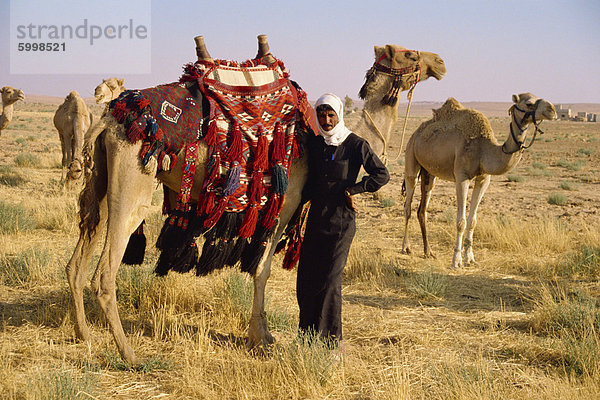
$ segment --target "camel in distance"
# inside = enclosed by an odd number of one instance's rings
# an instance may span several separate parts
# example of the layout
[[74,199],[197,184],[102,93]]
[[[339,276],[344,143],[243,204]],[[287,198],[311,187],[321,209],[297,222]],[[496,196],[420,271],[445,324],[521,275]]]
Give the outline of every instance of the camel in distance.
[[54,124],[59,134],[61,144],[62,156],[62,175],[61,180],[66,184],[81,178],[83,171],[82,153],[85,133],[91,126],[93,117],[86,104],[77,91],[71,91],[66,97],[63,103],[58,107],[53,119]]
[[5,86],[0,89],[0,93],[2,101],[2,112],[0,116],[0,136],[2,130],[6,129],[13,117],[13,107],[14,103],[20,100],[24,100],[25,96],[22,90],[18,89],[9,86]]
[[[475,261],[473,251],[473,234],[477,219],[477,210],[483,196],[489,185],[491,175],[502,175],[514,168],[520,160],[524,150],[533,144],[534,136],[529,145],[524,144],[530,124],[535,127],[535,135],[539,132],[538,124],[542,121],[556,119],[556,111],[551,103],[530,93],[512,95],[513,104],[508,111],[512,117],[509,128],[511,133],[503,144],[498,143],[488,119],[481,112],[466,108],[453,98],[449,98],[441,108],[433,111],[433,118],[421,124],[409,139],[406,147],[403,191],[406,195],[404,208],[405,220],[405,230],[402,247],[402,253],[410,253],[408,230],[408,223],[411,216],[411,204],[417,180],[420,175],[421,182],[421,199],[417,214],[421,229],[425,257],[433,257],[427,238],[427,210],[436,178],[455,182],[457,199],[456,240],[451,268],[455,269],[463,266],[463,238],[465,227],[467,232],[464,241],[465,263],[469,264]],[[468,188],[471,181],[475,181],[468,218],[465,218]]]
[[[85,135],[85,151],[91,155],[94,167],[86,181],[80,199],[80,236],[66,270],[75,313],[75,332],[78,339],[89,340],[90,334],[85,315],[83,291],[86,282],[87,272],[95,247],[106,232],[103,248],[90,285],[106,318],[120,354],[128,363],[136,364],[138,359],[123,330],[117,307],[116,278],[129,238],[147,215],[157,179],[176,194],[181,190],[181,162],[171,164],[169,170],[158,171],[156,161],[143,165],[140,159],[141,141],[134,143],[128,140],[123,125],[119,124],[111,113],[106,113]],[[370,117],[379,127],[370,122],[359,123],[356,133],[371,141],[371,145],[381,153],[390,134],[390,129],[397,115],[399,93],[430,77],[441,79],[446,72],[443,60],[435,53],[411,50],[395,45],[375,48],[375,63],[368,73],[361,93]],[[284,229],[300,204],[302,189],[306,181],[308,169],[306,152],[300,152],[301,157],[293,159],[289,170],[287,191],[273,233],[264,243],[266,247],[253,274],[254,290],[252,309],[248,332],[249,346],[258,346],[275,341],[268,329],[264,305],[266,284],[269,277],[273,253]],[[198,144],[195,174],[190,197],[198,200],[207,171],[209,148],[202,138]],[[202,36],[195,39],[198,61],[213,62]],[[266,36],[260,35],[257,58],[268,64],[271,58]],[[198,82],[186,82],[191,93],[198,87]]]

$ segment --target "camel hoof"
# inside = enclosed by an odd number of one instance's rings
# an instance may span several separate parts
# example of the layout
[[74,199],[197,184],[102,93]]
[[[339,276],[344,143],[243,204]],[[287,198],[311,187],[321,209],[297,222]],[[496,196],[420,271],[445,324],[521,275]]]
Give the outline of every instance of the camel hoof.
[[424,257],[427,259],[437,259],[437,258],[433,252],[429,251],[427,252],[425,252]]
[[409,255],[411,254],[411,250],[408,248],[404,249],[402,249],[401,252],[401,254],[405,254]]

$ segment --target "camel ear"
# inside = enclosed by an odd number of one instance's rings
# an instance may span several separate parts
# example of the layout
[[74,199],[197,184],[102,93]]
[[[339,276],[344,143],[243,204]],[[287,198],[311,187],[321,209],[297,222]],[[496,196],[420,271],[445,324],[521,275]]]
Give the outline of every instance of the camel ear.
[[4,93],[7,89],[6,85],[4,88],[3,86],[0,90],[0,93]]
[[124,78],[122,78],[118,80],[119,86],[123,86],[124,84]]
[[395,50],[393,46],[388,44],[385,48],[387,57],[392,61],[393,59],[394,61],[395,54]]
[[512,98],[513,103],[517,104],[518,103],[520,98],[519,99],[519,95],[515,94],[514,95],[513,93]]
[[374,48],[375,58],[378,59],[385,53],[385,48],[380,46],[374,46]]

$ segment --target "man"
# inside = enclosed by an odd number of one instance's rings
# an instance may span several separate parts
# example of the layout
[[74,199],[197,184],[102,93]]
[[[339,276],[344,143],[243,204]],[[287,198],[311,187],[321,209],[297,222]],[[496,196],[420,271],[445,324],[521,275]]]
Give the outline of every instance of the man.
[[[297,279],[297,297],[300,311],[299,322],[300,331],[317,333],[335,348],[342,339],[341,308],[341,278],[356,229],[355,222],[355,208],[352,201],[352,196],[366,191],[375,192],[389,181],[389,174],[385,166],[373,152],[368,143],[345,127],[343,117],[343,103],[337,96],[328,93],[320,97],[315,104],[316,113],[319,125],[319,135],[308,140],[309,170],[308,180],[303,193],[305,201],[311,201],[304,238],[301,249]],[[367,173],[360,182],[356,182],[359,171],[362,166]]]

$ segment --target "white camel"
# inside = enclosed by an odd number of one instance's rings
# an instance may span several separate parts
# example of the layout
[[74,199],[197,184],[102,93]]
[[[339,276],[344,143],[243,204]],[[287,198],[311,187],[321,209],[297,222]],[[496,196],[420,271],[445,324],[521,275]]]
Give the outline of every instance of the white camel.
[[[406,194],[404,209],[405,217],[405,230],[402,248],[402,253],[410,253],[408,233],[408,224],[411,214],[411,204],[417,180],[420,174],[421,180],[421,200],[418,210],[418,216],[423,240],[425,257],[434,256],[428,244],[426,224],[427,210],[436,177],[455,183],[457,196],[456,243],[451,268],[460,268],[463,264],[462,252],[463,244],[463,235],[466,227],[467,233],[464,243],[465,256],[467,264],[474,262],[473,247],[473,233],[476,223],[478,206],[490,182],[490,176],[505,174],[517,165],[522,155],[528,126],[533,124],[538,133],[538,125],[543,119],[550,120],[557,118],[553,104],[528,93],[512,95],[513,104],[508,112],[513,116],[510,125],[510,134],[502,145],[497,142],[488,120],[483,114],[475,110],[465,108],[453,98],[448,99],[440,109],[434,111],[434,117],[420,125],[410,138],[406,148],[404,187]],[[468,218],[465,220],[468,186],[473,179],[474,185]]]

